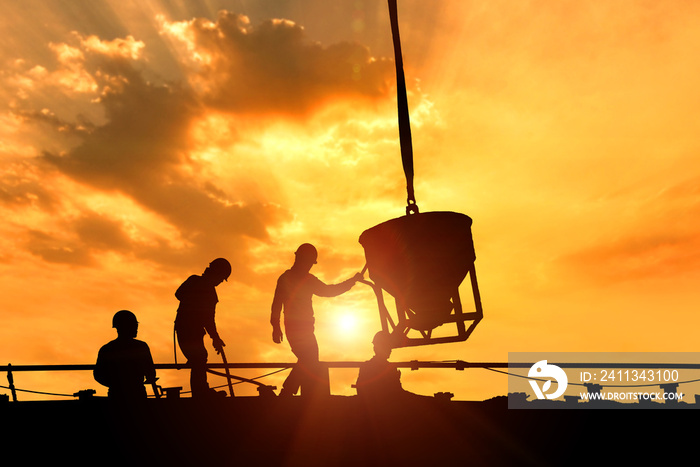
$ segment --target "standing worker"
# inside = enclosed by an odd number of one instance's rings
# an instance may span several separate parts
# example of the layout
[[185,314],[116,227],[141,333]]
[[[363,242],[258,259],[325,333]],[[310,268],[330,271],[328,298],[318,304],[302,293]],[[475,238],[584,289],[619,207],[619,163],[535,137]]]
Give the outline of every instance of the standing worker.
[[313,295],[328,297],[337,296],[351,289],[355,282],[363,278],[359,273],[352,278],[338,284],[327,285],[309,272],[311,268],[317,261],[318,253],[313,245],[307,243],[300,245],[295,254],[295,261],[291,268],[283,273],[278,279],[271,310],[272,337],[274,342],[280,344],[284,338],[280,323],[281,314],[284,308],[284,328],[292,351],[298,359],[297,365],[293,368],[283,385],[280,396],[292,396],[301,388],[303,394],[330,394],[328,375],[320,365],[318,344],[314,332],[314,314],[312,304]]
[[124,402],[132,402],[140,400],[145,400],[147,396],[144,384],[156,384],[156,372],[150,349],[145,342],[135,339],[138,332],[138,322],[136,316],[131,311],[121,310],[114,315],[112,323],[117,332],[118,337],[105,345],[99,350],[97,360],[93,374],[96,381],[109,388],[108,397],[112,400]]
[[212,344],[218,355],[222,352],[225,345],[217,332],[215,320],[215,311],[218,299],[215,287],[228,278],[231,273],[231,265],[225,258],[217,258],[209,264],[202,275],[192,275],[177,289],[175,296],[180,301],[175,322],[175,330],[180,348],[187,359],[187,364],[191,368],[190,385],[192,396],[197,398],[215,395],[216,391],[208,387],[206,372],[206,366],[208,355],[203,340],[204,334],[209,334],[212,339]]

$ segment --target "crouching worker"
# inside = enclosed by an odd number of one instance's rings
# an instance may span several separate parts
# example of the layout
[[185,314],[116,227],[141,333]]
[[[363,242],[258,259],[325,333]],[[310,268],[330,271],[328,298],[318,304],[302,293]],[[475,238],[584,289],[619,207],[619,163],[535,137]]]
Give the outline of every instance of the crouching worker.
[[374,356],[369,360],[361,364],[357,381],[355,385],[358,395],[366,400],[380,402],[384,405],[393,405],[408,401],[426,401],[434,398],[413,393],[404,389],[400,380],[401,374],[398,368],[388,360],[392,353],[391,338],[389,332],[383,330],[376,333],[373,339]]
[[146,343],[136,339],[138,328],[138,322],[133,312],[126,310],[120,310],[113,316],[113,326],[116,330],[118,337],[114,340],[104,345],[99,351],[94,371],[94,377],[97,382],[108,387],[108,396],[111,400],[131,402],[141,400],[145,400],[147,396],[144,384],[155,384],[157,379],[155,368],[150,350]]
[[215,310],[218,302],[218,298],[215,288],[231,275],[231,265],[225,258],[218,258],[211,262],[201,275],[192,275],[177,289],[175,296],[180,301],[175,322],[175,329],[179,346],[187,359],[187,363],[191,370],[190,377],[190,386],[193,397],[201,398],[216,395],[216,391],[209,388],[206,372],[206,366],[208,355],[203,339],[206,333],[212,338],[212,344],[217,353],[221,353],[225,345],[218,333],[215,321]]
[[372,342],[375,355],[369,360],[365,362],[360,366],[358,378],[355,386],[357,391],[358,396],[370,398],[378,398],[391,400],[409,393],[403,389],[400,380],[401,374],[397,367],[388,361],[392,351],[390,335],[387,331],[380,331],[375,334]]

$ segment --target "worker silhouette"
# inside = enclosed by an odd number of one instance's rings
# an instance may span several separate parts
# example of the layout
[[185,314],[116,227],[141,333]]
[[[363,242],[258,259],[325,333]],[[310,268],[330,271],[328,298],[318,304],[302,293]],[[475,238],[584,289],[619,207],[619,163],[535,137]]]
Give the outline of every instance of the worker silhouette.
[[133,401],[144,400],[147,396],[144,384],[155,384],[157,378],[155,368],[150,350],[146,343],[136,339],[138,328],[138,320],[132,311],[122,310],[116,313],[113,318],[113,326],[117,331],[118,337],[100,348],[93,374],[96,381],[108,388],[108,397],[113,400],[120,401]]
[[392,364],[388,360],[392,351],[390,335],[387,331],[380,331],[374,335],[373,341],[374,355],[370,360],[363,363],[360,368],[356,385],[356,389],[359,396],[377,398],[385,398],[389,400],[394,397],[398,396],[402,396],[407,393],[402,387],[400,379],[401,375],[399,370]]
[[280,344],[283,340],[283,334],[280,324],[281,314],[284,310],[284,328],[292,351],[299,360],[283,384],[280,396],[293,396],[300,388],[302,395],[330,395],[330,389],[327,370],[322,368],[319,361],[319,348],[314,332],[314,313],[312,303],[313,296],[332,297],[337,296],[351,289],[355,282],[363,278],[359,273],[352,278],[338,284],[326,284],[309,272],[311,268],[317,261],[318,253],[313,245],[307,243],[300,245],[295,254],[295,260],[293,265],[278,278],[271,310],[271,323],[273,330],[272,337],[274,342]]
[[206,372],[206,366],[208,355],[203,338],[206,333],[212,338],[212,344],[217,353],[221,353],[225,345],[218,333],[215,321],[215,313],[218,297],[215,288],[222,282],[228,279],[231,273],[231,265],[225,258],[218,258],[213,260],[201,275],[192,275],[179,287],[175,293],[176,298],[180,301],[175,321],[175,330],[180,348],[187,359],[187,363],[191,370],[190,377],[190,386],[193,397],[201,398],[216,395],[216,391],[209,388]]
[[431,400],[431,397],[416,394],[403,389],[400,379],[401,373],[396,366],[388,361],[392,351],[391,336],[388,331],[383,330],[376,333],[373,340],[374,357],[360,365],[358,377],[355,385],[358,395],[367,401],[379,403],[383,406],[399,405],[403,402],[411,400],[416,401]]

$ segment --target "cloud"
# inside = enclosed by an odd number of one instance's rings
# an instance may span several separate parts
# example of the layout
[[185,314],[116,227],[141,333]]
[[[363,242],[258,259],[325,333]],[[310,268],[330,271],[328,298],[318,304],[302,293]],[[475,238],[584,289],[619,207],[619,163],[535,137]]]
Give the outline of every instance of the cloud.
[[17,209],[35,206],[44,211],[53,211],[56,207],[56,201],[51,190],[43,185],[40,179],[40,172],[33,166],[25,162],[16,162],[14,163],[7,163],[0,175],[0,204],[11,209]]
[[80,36],[81,45],[87,50],[109,56],[127,58],[133,60],[137,60],[141,57],[145,44],[141,41],[137,41],[134,37],[130,35],[125,38],[116,38],[111,41],[105,41],[94,35],[84,38]]
[[700,259],[700,243],[695,236],[643,234],[636,236],[629,236],[597,245],[568,256],[565,259],[569,266],[575,266],[577,273],[583,275],[596,282],[612,283],[622,281],[637,280],[650,277],[664,278],[683,274],[696,270]]
[[[12,81],[19,97],[13,113],[26,124],[40,124],[53,131],[54,139],[30,163],[49,180],[61,180],[62,193],[45,186],[41,192],[39,211],[52,207],[61,218],[59,235],[54,222],[27,226],[26,250],[46,261],[91,266],[102,252],[113,252],[177,269],[200,268],[216,256],[225,256],[232,262],[237,278],[250,276],[250,242],[269,242],[269,230],[293,218],[283,202],[255,185],[274,185],[272,168],[253,162],[234,164],[238,157],[238,127],[248,115],[294,120],[299,113],[311,114],[325,103],[341,101],[358,108],[361,101],[386,100],[393,69],[388,61],[374,59],[366,47],[345,42],[326,47],[309,41],[301,27],[286,20],[270,20],[253,27],[243,15],[221,12],[216,22],[200,19],[177,23],[160,20],[161,33],[180,45],[188,74],[188,83],[148,80],[147,44],[130,36],[106,41],[95,35],[72,34],[67,42],[49,44],[56,57],[55,67],[18,63]],[[0,202],[27,205],[34,197],[28,184],[5,176],[0,187]],[[47,99],[36,106],[46,94],[81,107],[58,115]],[[134,209],[149,211],[152,220],[127,220]],[[97,192],[115,199],[97,208],[92,199]],[[121,196],[133,201],[134,205],[115,205]],[[163,233],[150,229],[157,223],[168,225]],[[221,173],[227,167],[235,167],[239,173]],[[258,179],[247,181],[249,167]],[[225,128],[228,140],[223,142],[219,132]],[[226,185],[233,179],[241,182],[237,186]],[[255,135],[245,135],[248,142],[255,141]]]
[[639,205],[631,215],[633,220],[621,230],[622,233],[562,257],[561,262],[567,267],[596,281],[613,282],[643,279],[648,277],[667,278],[694,273],[700,265],[700,240],[697,235],[700,225],[700,192],[697,188],[700,180],[696,177],[676,184],[663,191]]
[[74,228],[82,244],[89,245],[93,248],[109,250],[123,251],[128,248],[131,242],[128,235],[124,231],[121,223],[107,217],[107,216],[94,213],[90,213],[80,217],[75,223]]
[[[209,260],[224,254],[215,251],[222,248],[230,255],[239,256],[232,262],[243,262],[242,249],[235,251],[225,243],[242,243],[241,236],[263,240],[267,238],[266,224],[275,222],[274,209],[269,209],[263,201],[243,205],[216,185],[216,181],[206,180],[198,176],[198,164],[189,157],[190,144],[188,136],[192,122],[201,116],[202,110],[186,91],[175,87],[148,83],[132,70],[125,70],[121,87],[107,92],[100,98],[106,113],[108,123],[95,129],[75,148],[64,154],[44,153],[43,160],[55,167],[64,175],[101,191],[113,191],[124,194],[177,228],[184,237],[197,246],[193,251]],[[171,263],[184,260],[187,264],[195,260],[188,253],[173,254],[161,249],[141,254],[154,260]]]
[[311,111],[330,100],[340,98],[351,99],[364,98],[368,99],[385,98],[390,88],[389,83],[393,78],[391,61],[373,59],[368,48],[356,43],[343,42],[326,47],[308,40],[302,27],[290,21],[273,19],[252,27],[246,16],[222,11],[216,22],[200,19],[183,22],[169,22],[160,17],[162,34],[179,44],[182,61],[190,71],[190,81],[209,105],[238,112],[267,112],[301,114]]
[[94,259],[84,245],[73,240],[64,239],[42,231],[31,229],[27,232],[26,249],[33,254],[50,263],[59,263],[86,266],[95,265]]

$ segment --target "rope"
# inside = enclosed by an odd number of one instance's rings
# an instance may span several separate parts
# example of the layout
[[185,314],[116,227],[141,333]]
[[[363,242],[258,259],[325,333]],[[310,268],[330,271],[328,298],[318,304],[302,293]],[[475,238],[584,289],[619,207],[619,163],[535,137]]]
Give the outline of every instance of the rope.
[[173,345],[174,361],[177,366],[177,336],[175,326],[173,328]]
[[16,388],[11,388],[7,386],[0,386],[0,388],[6,389],[10,390],[13,389],[16,391],[35,394],[44,395],[54,396],[67,397],[75,397],[75,395],[71,394],[62,394],[45,392],[29,390],[22,389]]
[[[208,369],[207,370],[208,373],[223,377],[229,379],[235,379],[239,381],[231,384],[235,385],[243,383],[249,383],[254,384],[260,386],[267,386],[261,383],[256,380],[290,369],[288,368],[283,368],[263,375],[258,376],[254,378],[247,378],[241,377],[234,375],[227,375],[224,373],[218,372],[214,370]],[[217,386],[217,388],[226,386],[221,384],[221,386]]]
[[[497,373],[515,377],[543,382],[548,381],[547,379],[543,379],[531,377],[526,376],[508,372],[508,371],[497,370],[492,368],[483,368],[483,369]],[[632,388],[653,387],[662,385],[658,382],[656,383],[645,384],[637,385],[608,385],[610,384],[603,385],[601,384],[600,386],[608,388]],[[700,381],[700,379],[693,380],[673,382],[673,384],[687,384],[696,382]],[[585,386],[585,383],[569,383],[569,385],[581,386]]]
[[[222,347],[219,350],[223,362],[225,366],[225,375],[227,379],[227,382],[229,390],[230,397],[234,397],[234,393],[233,386],[231,380],[234,377],[230,373],[226,356],[222,345]],[[237,379],[243,380],[243,378],[235,377]],[[258,384],[260,383],[255,383]]]

